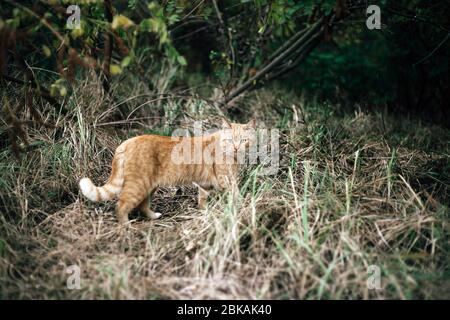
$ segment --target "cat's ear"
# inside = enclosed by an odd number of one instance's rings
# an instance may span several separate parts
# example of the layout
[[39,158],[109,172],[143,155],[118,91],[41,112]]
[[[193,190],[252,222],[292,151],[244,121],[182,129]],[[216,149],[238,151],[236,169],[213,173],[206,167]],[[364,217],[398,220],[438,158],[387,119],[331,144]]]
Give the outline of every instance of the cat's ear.
[[256,120],[257,119],[253,118],[246,124],[248,128],[251,128],[256,129]]
[[231,129],[231,124],[224,118],[222,118],[222,128],[225,129]]

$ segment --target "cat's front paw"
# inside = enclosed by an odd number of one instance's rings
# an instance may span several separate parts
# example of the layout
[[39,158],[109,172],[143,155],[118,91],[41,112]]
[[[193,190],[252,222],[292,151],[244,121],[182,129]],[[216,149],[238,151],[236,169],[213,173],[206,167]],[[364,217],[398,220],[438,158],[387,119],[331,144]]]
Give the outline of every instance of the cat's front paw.
[[159,219],[162,215],[162,214],[158,212],[154,212],[151,216],[150,218],[153,219]]

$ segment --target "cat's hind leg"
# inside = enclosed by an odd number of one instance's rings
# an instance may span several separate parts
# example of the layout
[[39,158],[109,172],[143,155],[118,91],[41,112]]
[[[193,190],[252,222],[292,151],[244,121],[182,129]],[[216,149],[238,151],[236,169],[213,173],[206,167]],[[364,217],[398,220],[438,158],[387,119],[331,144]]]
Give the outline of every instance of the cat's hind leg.
[[125,184],[118,201],[116,207],[116,213],[119,223],[124,224],[129,221],[128,216],[131,211],[135,208],[147,197],[147,193],[144,188],[137,184]]
[[146,217],[152,219],[156,219],[160,218],[162,214],[158,212],[153,212],[155,211],[151,210],[149,206],[152,199],[153,194],[155,190],[152,190],[148,196],[140,203],[139,208],[140,211],[145,214]]

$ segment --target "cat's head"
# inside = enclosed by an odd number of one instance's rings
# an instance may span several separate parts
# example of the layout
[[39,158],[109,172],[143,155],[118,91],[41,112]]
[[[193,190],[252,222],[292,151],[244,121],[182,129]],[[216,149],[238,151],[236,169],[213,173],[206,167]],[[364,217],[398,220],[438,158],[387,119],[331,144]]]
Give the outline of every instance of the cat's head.
[[223,132],[222,139],[228,141],[227,145],[232,148],[234,152],[241,150],[247,147],[251,144],[256,141],[256,123],[255,119],[250,120],[249,122],[244,124],[236,123],[232,123],[222,118],[222,130]]

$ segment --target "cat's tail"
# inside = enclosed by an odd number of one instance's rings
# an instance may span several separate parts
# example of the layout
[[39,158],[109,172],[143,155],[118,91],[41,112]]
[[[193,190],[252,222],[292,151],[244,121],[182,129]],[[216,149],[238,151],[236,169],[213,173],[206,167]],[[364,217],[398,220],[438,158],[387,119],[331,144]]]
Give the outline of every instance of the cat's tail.
[[112,163],[112,169],[111,174],[107,182],[103,186],[99,187],[95,186],[91,180],[86,177],[81,179],[79,183],[80,188],[84,196],[90,200],[95,202],[109,200],[113,199],[121,193],[124,180],[124,169],[125,153],[125,149],[123,145],[120,145],[117,149],[114,157]]

